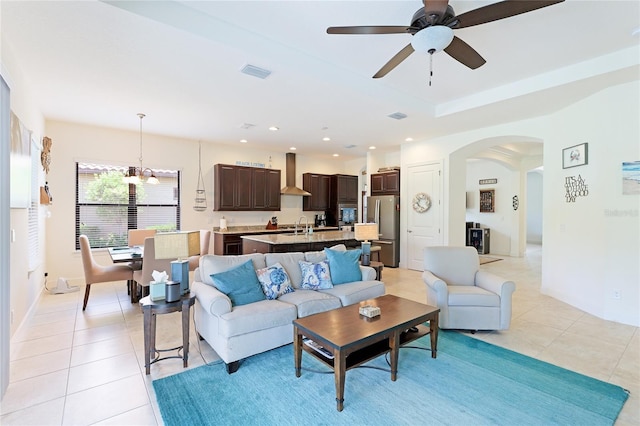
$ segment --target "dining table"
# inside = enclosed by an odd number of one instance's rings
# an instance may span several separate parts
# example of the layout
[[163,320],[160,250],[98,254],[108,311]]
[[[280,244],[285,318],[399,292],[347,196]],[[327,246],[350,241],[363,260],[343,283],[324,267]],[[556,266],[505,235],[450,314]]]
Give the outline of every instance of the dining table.
[[138,262],[142,263],[144,251],[143,246],[125,246],[121,247],[108,247],[109,254],[113,263],[123,263]]
[[[133,269],[141,269],[144,255],[144,250],[143,246],[125,246],[121,247],[109,247],[108,251],[112,261],[114,264],[123,263],[129,263]],[[137,303],[138,298],[137,295],[137,287],[133,280],[129,280],[127,284],[129,294],[131,299],[131,303]]]

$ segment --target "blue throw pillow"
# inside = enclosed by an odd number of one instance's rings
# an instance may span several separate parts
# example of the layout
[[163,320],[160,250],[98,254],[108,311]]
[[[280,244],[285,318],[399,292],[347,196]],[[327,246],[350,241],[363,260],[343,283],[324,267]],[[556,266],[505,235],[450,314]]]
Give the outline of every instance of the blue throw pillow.
[[329,262],[331,278],[334,285],[348,283],[362,280],[362,274],[359,265],[359,261],[361,254],[361,249],[341,251],[325,248],[324,251]]
[[239,306],[266,299],[253,266],[252,260],[249,260],[243,264],[224,272],[212,274],[211,275],[215,287],[230,298],[232,306]]

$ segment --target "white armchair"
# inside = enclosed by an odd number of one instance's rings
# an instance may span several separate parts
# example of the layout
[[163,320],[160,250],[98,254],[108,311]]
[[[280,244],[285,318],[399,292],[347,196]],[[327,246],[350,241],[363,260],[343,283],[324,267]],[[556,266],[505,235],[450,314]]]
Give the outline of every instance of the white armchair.
[[512,307],[512,294],[515,290],[515,284],[494,274],[480,270],[477,250],[472,247],[453,247],[440,246],[424,248],[424,271],[422,276],[427,288],[427,303],[440,308],[439,326],[443,329],[486,330],[506,330],[510,326]]

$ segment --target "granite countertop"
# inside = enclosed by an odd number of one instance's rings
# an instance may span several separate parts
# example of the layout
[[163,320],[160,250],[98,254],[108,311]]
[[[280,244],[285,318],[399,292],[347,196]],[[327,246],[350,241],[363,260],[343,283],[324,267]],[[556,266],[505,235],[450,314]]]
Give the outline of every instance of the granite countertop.
[[[278,225],[278,229],[266,229],[265,225],[230,226],[227,230],[221,231],[218,226],[213,228],[213,233],[228,235],[241,234],[239,235],[256,234],[275,234],[285,232],[293,232],[296,226],[292,224],[290,225],[285,224],[283,225]],[[336,226],[326,226],[324,227],[313,227],[315,233],[316,232],[337,231],[339,228]],[[303,225],[301,229],[305,229]]]
[[313,232],[312,234],[302,234],[299,232],[297,236],[292,233],[278,234],[250,235],[243,235],[242,238],[245,239],[270,244],[287,244],[308,243],[337,241],[348,240],[354,240],[355,238],[354,232],[346,231],[336,231]]

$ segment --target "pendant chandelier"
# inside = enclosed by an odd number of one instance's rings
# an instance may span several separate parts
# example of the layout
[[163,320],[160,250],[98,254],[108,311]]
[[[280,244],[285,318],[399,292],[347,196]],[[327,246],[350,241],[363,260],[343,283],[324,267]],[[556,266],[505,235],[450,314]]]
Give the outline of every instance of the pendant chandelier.
[[198,180],[196,192],[195,203],[193,207],[195,211],[205,211],[207,207],[206,195],[205,193],[204,180],[202,175],[201,158],[201,141],[199,144],[199,165]]
[[125,174],[123,178],[124,182],[131,184],[135,184],[142,183],[146,182],[150,184],[155,184],[159,183],[159,182],[153,171],[149,168],[144,168],[142,164],[143,159],[142,152],[142,120],[146,115],[143,113],[139,113],[137,114],[140,119],[140,153],[139,160],[140,166],[135,168],[130,168]]

